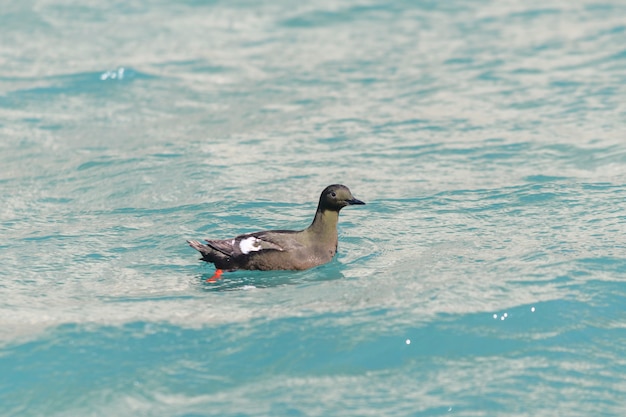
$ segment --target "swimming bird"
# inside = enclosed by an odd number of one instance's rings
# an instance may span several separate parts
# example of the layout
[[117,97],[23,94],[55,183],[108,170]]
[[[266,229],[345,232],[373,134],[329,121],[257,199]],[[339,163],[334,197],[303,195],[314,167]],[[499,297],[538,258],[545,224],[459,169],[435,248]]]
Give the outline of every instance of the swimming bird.
[[305,270],[331,261],[336,253],[338,244],[337,224],[340,209],[350,205],[364,205],[364,202],[355,198],[346,186],[339,184],[333,184],[325,188],[320,195],[318,206],[312,223],[305,229],[297,231],[291,230],[272,230],[243,234],[230,239],[218,240],[206,240],[206,245],[194,240],[187,241],[190,246],[200,252],[204,261],[215,264],[216,272],[208,281],[213,282],[220,278],[224,271],[245,270]]

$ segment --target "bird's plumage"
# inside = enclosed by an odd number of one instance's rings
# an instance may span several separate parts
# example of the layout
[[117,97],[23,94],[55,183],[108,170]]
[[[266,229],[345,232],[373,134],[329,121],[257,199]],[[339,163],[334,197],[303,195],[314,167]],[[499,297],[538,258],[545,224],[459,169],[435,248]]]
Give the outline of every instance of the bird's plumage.
[[206,245],[194,240],[188,241],[189,245],[200,252],[204,261],[212,263],[220,270],[235,270],[239,269],[256,270],[303,270],[329,262],[335,255],[337,248],[337,225],[339,212],[344,206],[366,204],[354,198],[348,188],[338,183],[325,188],[321,195],[314,219],[310,226],[300,231],[284,230],[270,230],[244,234],[231,239],[215,240],[206,240]]

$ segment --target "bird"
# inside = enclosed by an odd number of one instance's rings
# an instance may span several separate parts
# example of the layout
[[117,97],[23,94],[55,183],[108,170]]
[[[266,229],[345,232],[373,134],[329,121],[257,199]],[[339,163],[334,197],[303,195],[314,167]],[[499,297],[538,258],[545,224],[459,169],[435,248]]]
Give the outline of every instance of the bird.
[[322,191],[312,223],[304,230],[269,230],[243,234],[230,239],[215,240],[207,239],[204,244],[196,240],[187,240],[188,244],[202,255],[201,260],[214,264],[216,271],[207,281],[215,282],[222,277],[223,272],[239,270],[304,270],[330,262],[336,254],[338,245],[337,223],[340,210],[346,206],[365,205],[363,201],[356,199],[346,185],[334,184],[328,186]]

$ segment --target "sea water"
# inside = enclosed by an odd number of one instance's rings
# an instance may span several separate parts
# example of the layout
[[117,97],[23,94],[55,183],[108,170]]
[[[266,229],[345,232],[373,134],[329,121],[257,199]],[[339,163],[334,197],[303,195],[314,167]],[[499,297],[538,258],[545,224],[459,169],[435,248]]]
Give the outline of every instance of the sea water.
[[[3,3],[0,17],[0,416],[617,416],[626,413],[626,6],[623,1],[351,1],[86,1],[35,0]],[[302,229],[311,222],[321,189],[332,183],[344,183],[368,205],[345,208],[340,215],[338,256],[329,264],[303,272],[233,272],[216,283],[205,282],[214,272],[184,240],[228,237],[261,229]]]

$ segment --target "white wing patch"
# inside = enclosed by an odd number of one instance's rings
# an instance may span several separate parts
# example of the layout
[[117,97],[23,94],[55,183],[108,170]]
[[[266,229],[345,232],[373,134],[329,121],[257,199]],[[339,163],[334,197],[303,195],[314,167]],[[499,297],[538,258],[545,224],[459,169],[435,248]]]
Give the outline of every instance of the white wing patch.
[[261,246],[261,240],[253,236],[240,240],[239,244],[239,248],[243,254],[247,254],[251,252],[252,251],[258,251],[262,249]]

